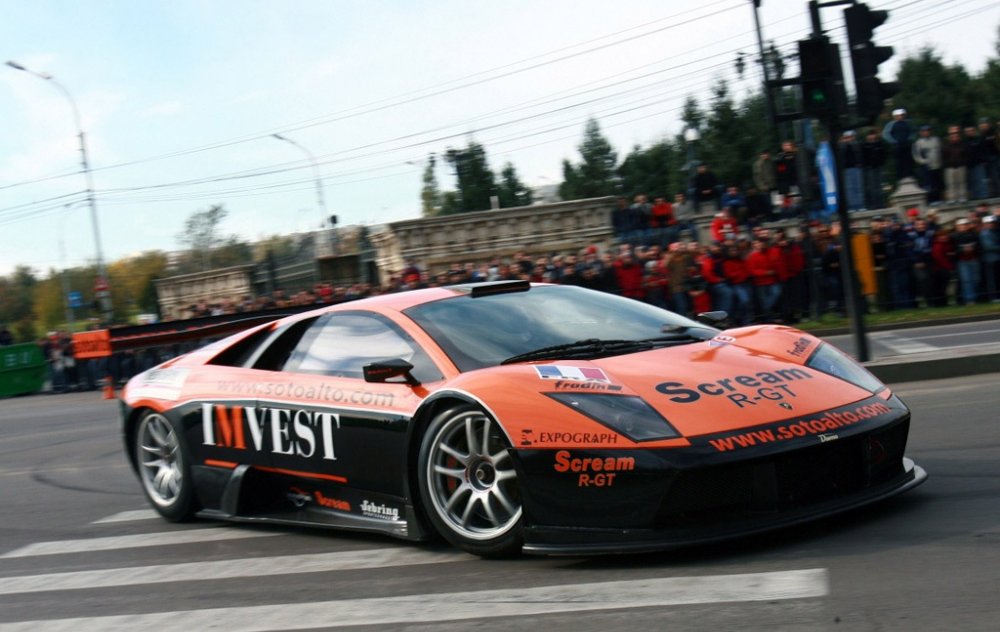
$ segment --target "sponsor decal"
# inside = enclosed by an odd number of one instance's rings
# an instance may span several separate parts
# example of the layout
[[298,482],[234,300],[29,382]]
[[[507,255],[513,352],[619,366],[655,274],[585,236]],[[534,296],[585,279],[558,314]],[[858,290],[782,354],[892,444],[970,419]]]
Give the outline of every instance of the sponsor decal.
[[734,337],[720,334],[716,336],[709,341],[710,346],[716,347],[730,344],[735,343],[736,339]]
[[203,445],[308,458],[317,457],[329,461],[336,461],[334,432],[340,428],[340,417],[338,413],[271,407],[251,407],[215,405],[205,402],[201,405]]
[[635,458],[630,456],[606,457],[574,457],[568,450],[561,450],[555,453],[554,471],[562,473],[577,473],[577,487],[609,487],[613,485],[618,472],[635,470]]
[[554,387],[558,389],[569,390],[578,390],[609,392],[618,392],[622,391],[623,386],[596,381],[564,380],[559,380],[555,382]]
[[806,437],[814,437],[821,443],[837,440],[841,437],[835,431],[853,426],[866,420],[876,418],[893,410],[882,402],[874,402],[823,413],[797,420],[782,423],[761,429],[718,436],[706,440],[708,444],[718,452],[726,452]]
[[309,385],[281,382],[251,382],[232,380],[218,382],[218,391],[225,394],[242,395],[264,398],[273,397],[286,397],[303,400],[318,400],[326,402],[370,405],[384,407],[393,407],[394,393],[362,390],[361,391],[337,388],[328,384]]
[[297,487],[290,487],[286,495],[295,507],[302,508],[308,503],[314,502],[323,507],[349,512],[351,511],[351,506],[349,502],[326,496],[320,491],[316,490],[313,496]]
[[360,506],[362,514],[366,517],[392,521],[399,520],[399,508],[388,506],[384,504],[376,504],[364,499]]
[[145,397],[176,401],[179,397],[188,375],[190,369],[181,367],[172,367],[159,369],[155,368],[142,373],[130,384],[128,392],[131,397]]
[[316,502],[321,506],[328,508],[347,512],[351,512],[351,506],[349,502],[342,500],[326,496],[319,491],[316,491],[315,496]]
[[800,337],[793,345],[792,349],[787,350],[788,355],[796,357],[803,357],[812,345],[813,343],[811,340],[805,337]]
[[768,402],[779,402],[796,397],[795,391],[788,384],[814,378],[813,373],[803,368],[780,369],[772,372],[759,372],[749,375],[739,375],[694,385],[687,385],[681,382],[663,382],[656,385],[656,391],[667,396],[670,401],[680,404],[686,404],[696,402],[704,396],[716,397],[723,396],[740,409]]
[[537,433],[532,429],[521,429],[521,446],[561,444],[571,443],[580,444],[616,444],[619,438],[618,434],[610,432],[552,432],[542,431]]
[[556,365],[543,365],[534,367],[540,379],[596,381],[599,382],[610,383],[610,380],[602,369],[587,367],[579,367]]

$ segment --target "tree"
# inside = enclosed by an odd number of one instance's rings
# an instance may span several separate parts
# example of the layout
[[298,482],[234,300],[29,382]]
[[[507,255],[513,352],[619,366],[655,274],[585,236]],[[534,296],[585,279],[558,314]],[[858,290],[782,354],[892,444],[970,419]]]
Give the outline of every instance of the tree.
[[432,217],[437,215],[441,212],[442,204],[442,198],[436,176],[436,158],[432,152],[428,157],[422,176],[421,201],[422,217]]
[[683,169],[686,163],[683,142],[673,143],[663,140],[647,148],[636,146],[624,159],[618,169],[622,194],[629,198],[641,193],[652,197],[663,196],[671,200],[674,193],[685,190],[686,173]]
[[905,107],[913,120],[933,125],[939,128],[952,124],[968,124],[973,122],[976,110],[971,87],[972,80],[962,66],[945,66],[941,56],[930,47],[925,47],[915,55],[902,60],[897,78],[900,84],[900,91],[893,99],[894,107]]
[[504,208],[530,205],[533,199],[532,191],[520,181],[515,167],[511,162],[507,162],[502,169],[500,176],[500,183],[498,191],[500,206]]
[[9,277],[0,277],[0,323],[7,325],[14,335],[16,340],[23,342],[35,339],[35,317],[33,309],[33,295],[34,289],[38,282],[30,267],[23,265],[18,265]]
[[223,241],[219,234],[219,226],[228,213],[222,205],[214,205],[209,208],[192,213],[185,222],[184,229],[177,237],[179,242],[187,246],[193,254],[199,258],[202,270],[210,270],[212,250],[219,246]]
[[591,118],[585,125],[583,142],[577,147],[583,161],[574,167],[568,160],[563,163],[564,180],[560,188],[560,194],[563,199],[597,197],[616,194],[618,186],[618,180],[616,172],[617,154],[607,139],[601,134],[599,125],[596,119]]
[[[457,181],[457,194],[455,198],[457,209],[450,207],[446,210],[454,210],[458,212],[467,212],[491,209],[491,196],[496,195],[496,187],[494,174],[489,168],[485,148],[471,139],[466,149],[457,149],[449,148],[445,155],[446,160],[454,169]],[[441,214],[446,214],[444,206]]]

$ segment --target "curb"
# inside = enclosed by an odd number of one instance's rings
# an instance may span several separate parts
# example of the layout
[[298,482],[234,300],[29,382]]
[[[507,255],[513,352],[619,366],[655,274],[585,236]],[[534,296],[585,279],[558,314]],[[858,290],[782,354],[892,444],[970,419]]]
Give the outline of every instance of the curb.
[[[1000,313],[993,313],[968,316],[959,316],[937,319],[917,321],[910,321],[877,325],[867,327],[868,332],[888,331],[902,329],[908,329],[946,325],[980,322],[996,320],[1000,321]],[[820,337],[840,335],[847,335],[853,333],[850,327],[806,330],[811,334]]]
[[980,349],[974,350],[962,349],[963,355],[956,355],[955,351],[938,351],[883,358],[867,362],[864,366],[883,382],[889,384],[949,378],[1000,372],[1000,344],[992,344]]

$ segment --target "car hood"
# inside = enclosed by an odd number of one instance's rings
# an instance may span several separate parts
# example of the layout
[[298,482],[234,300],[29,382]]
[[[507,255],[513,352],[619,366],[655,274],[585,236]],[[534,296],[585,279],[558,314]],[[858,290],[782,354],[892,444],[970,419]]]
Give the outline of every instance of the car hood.
[[[756,340],[722,335],[723,339],[597,360],[592,363],[606,375],[609,383],[641,397],[661,414],[684,436],[711,434],[808,414],[843,405],[869,397],[871,393],[838,378],[804,366],[805,354],[790,358],[789,353],[799,336],[786,340],[773,336]],[[810,338],[810,346],[814,349],[819,342]]]

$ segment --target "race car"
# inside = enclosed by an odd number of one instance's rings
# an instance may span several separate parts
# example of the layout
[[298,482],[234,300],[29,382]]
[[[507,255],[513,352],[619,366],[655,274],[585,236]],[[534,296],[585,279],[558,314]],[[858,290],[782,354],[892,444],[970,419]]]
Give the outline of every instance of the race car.
[[924,481],[927,473],[904,456],[911,414],[903,402],[869,372],[829,344],[794,328],[766,324],[720,331],[721,312],[690,319],[639,301],[577,287],[502,281],[401,292],[321,308],[256,326],[164,363],[133,378],[121,393],[122,431],[127,454],[151,506],[169,521],[203,518],[344,528],[422,541],[437,536],[468,552],[490,558],[524,553],[581,554],[658,550],[719,540],[795,524],[851,509],[909,490]]

